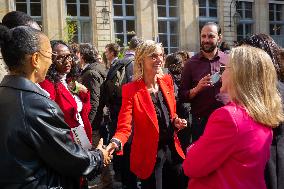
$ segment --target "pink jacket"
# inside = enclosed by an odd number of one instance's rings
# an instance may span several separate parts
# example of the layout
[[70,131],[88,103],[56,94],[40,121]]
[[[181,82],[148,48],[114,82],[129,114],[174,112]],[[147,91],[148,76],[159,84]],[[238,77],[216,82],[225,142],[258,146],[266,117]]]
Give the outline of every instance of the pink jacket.
[[200,139],[188,148],[188,152],[185,160],[183,163],[183,168],[186,175],[190,178],[188,188],[193,189],[266,189],[264,178],[264,170],[266,163],[269,159],[270,147],[272,140],[272,130],[265,126],[254,121],[248,114],[244,108],[234,103],[231,103],[221,108],[220,108],[213,112],[209,119],[204,132]]

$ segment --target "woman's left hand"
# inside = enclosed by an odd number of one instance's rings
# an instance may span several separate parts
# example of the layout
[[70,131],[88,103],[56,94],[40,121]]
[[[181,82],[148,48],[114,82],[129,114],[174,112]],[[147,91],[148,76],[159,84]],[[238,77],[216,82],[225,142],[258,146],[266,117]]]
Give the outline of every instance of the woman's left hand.
[[180,130],[185,128],[186,126],[187,128],[187,121],[184,119],[178,118],[178,117],[174,119],[174,126],[178,129]]

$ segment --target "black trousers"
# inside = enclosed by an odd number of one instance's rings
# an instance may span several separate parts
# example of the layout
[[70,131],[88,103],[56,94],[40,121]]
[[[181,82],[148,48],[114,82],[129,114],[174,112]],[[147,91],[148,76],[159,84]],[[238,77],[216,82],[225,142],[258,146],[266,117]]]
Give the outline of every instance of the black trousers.
[[137,178],[135,174],[130,171],[130,154],[131,144],[127,142],[128,143],[125,143],[123,150],[123,157],[122,155],[120,160],[121,168],[121,176],[123,187],[125,189],[137,189]]
[[182,158],[180,158],[175,149],[171,148],[167,145],[158,150],[156,163],[155,166],[154,170],[152,174],[149,178],[144,180],[142,178],[141,183],[141,189],[175,189],[173,188],[182,189],[186,189],[187,187],[187,178],[184,174],[182,168]]
[[194,142],[199,139],[200,136],[204,134],[203,133],[209,117],[202,117],[192,116],[192,124],[191,126],[192,142]]

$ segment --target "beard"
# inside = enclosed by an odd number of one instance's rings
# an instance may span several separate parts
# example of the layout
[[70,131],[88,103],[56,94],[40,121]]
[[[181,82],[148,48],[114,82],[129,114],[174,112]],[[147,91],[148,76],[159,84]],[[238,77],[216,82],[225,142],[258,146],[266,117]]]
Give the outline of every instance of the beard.
[[[212,43],[208,43],[205,42],[201,43],[201,50],[202,50],[206,53],[210,53],[214,51],[217,47],[218,46],[218,42],[214,43],[216,44]],[[204,46],[207,45],[207,47]]]

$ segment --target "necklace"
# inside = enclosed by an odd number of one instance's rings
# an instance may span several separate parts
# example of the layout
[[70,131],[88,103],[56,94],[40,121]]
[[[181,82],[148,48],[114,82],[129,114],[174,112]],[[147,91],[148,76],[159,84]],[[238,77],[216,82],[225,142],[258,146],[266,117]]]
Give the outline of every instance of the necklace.
[[157,94],[156,93],[158,92],[159,88],[159,86],[157,85],[153,86],[155,87],[148,88],[148,92],[151,93]]

